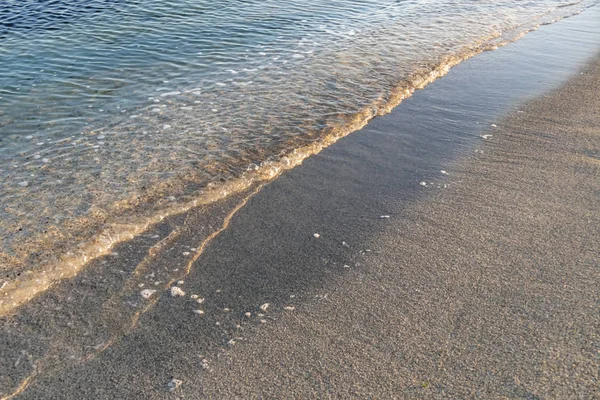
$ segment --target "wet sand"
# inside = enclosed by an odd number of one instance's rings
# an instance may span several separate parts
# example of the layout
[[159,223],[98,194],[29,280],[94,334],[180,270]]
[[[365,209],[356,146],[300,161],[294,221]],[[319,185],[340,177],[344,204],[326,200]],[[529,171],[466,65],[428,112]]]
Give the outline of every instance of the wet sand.
[[[237,198],[205,212],[177,217],[154,229],[162,240],[180,234],[146,262],[151,246],[142,239],[116,248],[119,257],[108,257],[23,307],[3,323],[3,383],[5,396],[21,385],[20,398],[569,398],[597,398],[600,364],[600,317],[598,312],[600,212],[600,113],[600,58],[583,65],[582,61],[597,52],[597,40],[573,39],[588,57],[570,55],[568,41],[556,42],[539,32],[551,44],[543,45],[534,37],[461,64],[447,76],[406,101],[390,115],[375,120],[360,132],[350,135],[254,194],[245,193],[246,205],[233,215]],[[226,215],[232,215],[221,232],[210,241],[178,285],[186,295],[172,298],[162,283],[149,301],[141,300],[138,291],[148,288],[160,270],[186,268],[179,256],[186,246],[197,249]],[[545,59],[514,56],[526,45],[561,49]],[[126,277],[137,274],[146,278],[144,287]],[[171,378],[182,382],[172,393],[167,390]],[[482,71],[502,71],[480,82]]]

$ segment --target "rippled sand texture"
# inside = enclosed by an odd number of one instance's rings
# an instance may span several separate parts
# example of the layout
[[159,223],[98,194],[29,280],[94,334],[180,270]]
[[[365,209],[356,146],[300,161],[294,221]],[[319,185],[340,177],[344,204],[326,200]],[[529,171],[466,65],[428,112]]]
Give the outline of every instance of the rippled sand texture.
[[[252,178],[267,179],[328,143],[360,127],[374,115],[385,113],[415,89],[436,78],[462,59],[511,39],[540,24],[579,12],[594,1],[481,1],[400,2],[394,1],[254,1],[216,2],[183,0],[107,1],[25,1],[3,1],[0,11],[0,259],[3,289],[18,286],[20,276],[47,269],[50,264],[79,257],[72,267],[72,274],[95,254],[105,252],[116,241],[133,236],[164,216],[250,187]],[[45,277],[39,285],[48,285],[53,280]]]

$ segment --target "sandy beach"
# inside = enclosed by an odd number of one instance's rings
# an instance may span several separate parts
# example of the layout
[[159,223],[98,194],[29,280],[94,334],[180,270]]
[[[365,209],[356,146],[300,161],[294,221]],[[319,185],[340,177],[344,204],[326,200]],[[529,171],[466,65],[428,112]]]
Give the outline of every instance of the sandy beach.
[[[396,110],[341,140],[264,187],[255,187],[222,203],[168,219],[134,241],[119,245],[114,254],[95,261],[75,278],[64,281],[2,320],[1,398],[110,399],[360,398],[435,399],[459,398],[600,399],[600,257],[600,30],[592,29],[597,7],[578,16],[545,27],[506,47],[468,60],[400,105]],[[161,272],[181,271],[181,281],[167,282]]]

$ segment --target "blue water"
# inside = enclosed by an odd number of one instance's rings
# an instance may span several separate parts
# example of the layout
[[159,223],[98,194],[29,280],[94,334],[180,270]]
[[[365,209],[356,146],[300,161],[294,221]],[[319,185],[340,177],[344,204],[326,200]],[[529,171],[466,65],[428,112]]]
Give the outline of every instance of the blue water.
[[3,269],[34,268],[42,260],[90,237],[104,225],[135,215],[150,215],[175,202],[191,198],[208,185],[228,181],[269,161],[273,162],[302,145],[325,138],[327,134],[369,109],[388,102],[391,92],[418,70],[428,70],[450,56],[459,57],[494,40],[509,39],[535,25],[580,11],[589,1],[570,5],[572,0],[493,1],[423,0],[404,1],[382,0],[203,1],[189,0],[4,0],[0,5],[0,261]]

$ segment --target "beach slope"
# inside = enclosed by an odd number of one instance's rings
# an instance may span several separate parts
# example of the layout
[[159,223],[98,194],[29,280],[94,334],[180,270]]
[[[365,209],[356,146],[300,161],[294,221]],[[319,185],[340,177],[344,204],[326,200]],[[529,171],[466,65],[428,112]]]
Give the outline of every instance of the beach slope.
[[[521,104],[516,99],[494,111],[508,110],[497,119],[487,103],[467,98],[467,86],[457,85],[473,65],[481,70],[498,55],[475,61],[414,96],[388,116],[373,120],[363,131],[350,135],[263,188],[234,214],[177,285],[186,296],[156,293],[154,303],[114,340],[85,348],[93,354],[70,362],[40,363],[20,394],[22,398],[478,398],[598,398],[600,362],[600,160],[600,58],[595,58],[559,87]],[[59,286],[51,293],[40,297],[5,324],[14,332],[41,329],[55,312],[43,307],[52,297],[69,296],[68,286]],[[80,310],[68,320],[52,320],[57,331],[70,338],[86,337],[86,329],[67,324],[86,316]],[[451,104],[466,104],[460,115],[442,107],[441,93],[457,94],[457,87],[464,89]],[[190,228],[202,226],[191,215],[184,221]],[[534,83],[516,78],[516,86]],[[500,89],[495,99],[509,97]],[[488,95],[476,86],[473,93]]]

